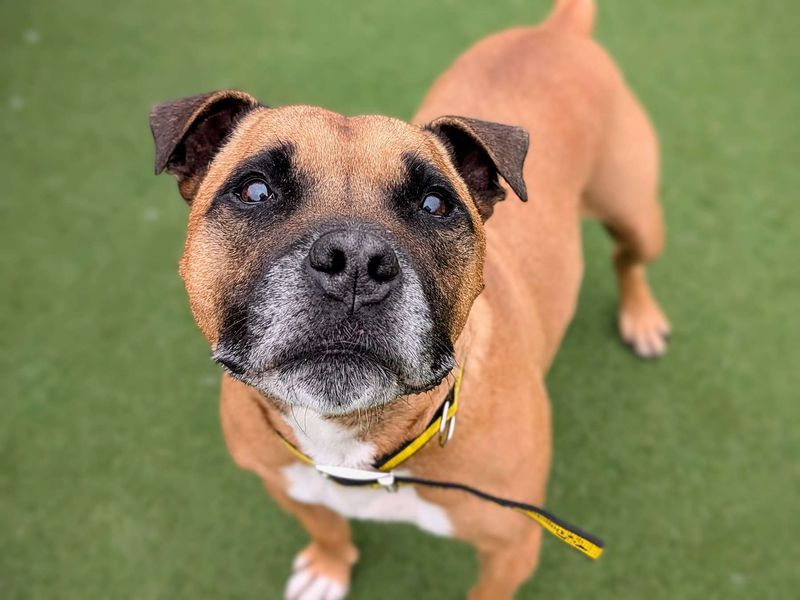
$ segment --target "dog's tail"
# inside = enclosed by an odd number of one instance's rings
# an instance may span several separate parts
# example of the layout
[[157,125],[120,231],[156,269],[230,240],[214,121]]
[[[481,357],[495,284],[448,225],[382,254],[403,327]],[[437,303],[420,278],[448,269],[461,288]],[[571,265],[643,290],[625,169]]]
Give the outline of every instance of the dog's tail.
[[594,26],[596,9],[596,5],[594,0],[556,0],[555,6],[542,25],[571,30],[586,35],[591,35]]

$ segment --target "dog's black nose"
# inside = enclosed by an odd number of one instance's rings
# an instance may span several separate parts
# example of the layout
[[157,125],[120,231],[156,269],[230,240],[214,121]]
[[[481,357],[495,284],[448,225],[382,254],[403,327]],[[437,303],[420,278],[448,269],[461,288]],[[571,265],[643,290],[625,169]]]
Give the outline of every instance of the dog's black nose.
[[397,284],[399,280],[400,267],[396,253],[387,242],[373,234],[356,230],[337,230],[322,235],[311,247],[308,258],[309,271],[312,278],[326,295],[347,305],[352,313],[363,305],[381,302]]

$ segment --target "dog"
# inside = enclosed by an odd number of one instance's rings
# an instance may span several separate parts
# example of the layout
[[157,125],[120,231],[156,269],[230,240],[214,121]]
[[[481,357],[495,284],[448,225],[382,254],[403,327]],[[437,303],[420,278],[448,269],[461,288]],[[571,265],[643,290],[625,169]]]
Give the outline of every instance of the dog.
[[[179,266],[194,318],[222,367],[221,420],[230,454],[238,465],[257,474],[276,502],[300,521],[312,541],[295,559],[285,594],[293,600],[345,598],[358,553],[352,542],[347,518],[410,522],[433,534],[463,539],[477,549],[480,571],[470,599],[509,599],[537,567],[542,529],[539,524],[480,496],[430,482],[451,481],[519,501],[543,504],[551,454],[550,409],[544,379],[574,312],[582,273],[580,218],[587,214],[603,223],[615,241],[613,260],[619,286],[618,333],[639,357],[664,354],[669,324],[648,286],[644,266],[663,250],[664,231],[658,197],[658,144],[649,119],[608,55],[591,37],[595,11],[593,0],[560,0],[542,24],[490,35],[468,50],[435,82],[411,123],[382,116],[345,116],[314,106],[267,107],[246,92],[225,90],[162,103],[151,111],[156,171],[173,173],[190,210],[185,248]],[[399,469],[370,478],[381,460],[427,435],[432,423],[442,431],[441,444],[421,443]],[[450,413],[458,402],[458,431]]]

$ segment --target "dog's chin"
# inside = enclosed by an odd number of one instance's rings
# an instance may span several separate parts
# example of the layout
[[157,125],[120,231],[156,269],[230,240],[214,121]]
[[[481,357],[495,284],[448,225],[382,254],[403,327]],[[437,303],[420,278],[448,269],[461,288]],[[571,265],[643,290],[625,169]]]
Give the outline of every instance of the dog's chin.
[[444,355],[434,364],[405,365],[399,357],[380,356],[363,349],[319,348],[309,352],[294,354],[279,352],[268,359],[263,356],[256,364],[236,361],[221,347],[213,353],[214,360],[223,365],[230,375],[257,390],[280,405],[288,408],[301,407],[311,409],[324,416],[337,416],[385,405],[400,397],[426,392],[438,386],[456,365],[453,354]]
[[398,374],[384,365],[370,358],[353,354],[323,356],[316,359],[305,358],[289,360],[256,373],[248,373],[238,377],[264,394],[290,407],[305,407],[327,416],[341,415],[386,404],[407,391]]

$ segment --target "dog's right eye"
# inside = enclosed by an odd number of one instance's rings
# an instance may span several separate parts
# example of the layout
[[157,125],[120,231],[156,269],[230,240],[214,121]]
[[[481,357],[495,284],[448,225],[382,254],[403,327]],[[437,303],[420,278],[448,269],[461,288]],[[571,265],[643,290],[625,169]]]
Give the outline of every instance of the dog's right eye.
[[244,203],[254,204],[268,201],[274,199],[274,194],[270,187],[263,180],[252,180],[243,186],[239,196]]

